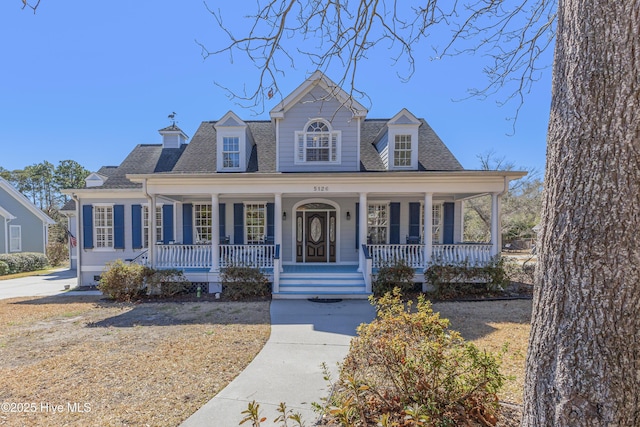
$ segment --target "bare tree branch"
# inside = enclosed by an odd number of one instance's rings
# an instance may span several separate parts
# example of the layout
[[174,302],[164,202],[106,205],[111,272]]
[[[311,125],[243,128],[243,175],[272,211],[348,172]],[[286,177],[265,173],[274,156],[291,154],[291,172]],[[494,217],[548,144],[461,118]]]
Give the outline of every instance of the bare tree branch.
[[35,15],[37,9],[39,5],[41,0],[37,0],[35,3],[27,1],[28,0],[22,0],[23,5],[22,8],[24,10],[26,8],[32,9]]
[[[221,9],[213,10],[207,7],[229,42],[210,51],[200,42],[204,58],[225,53],[233,61],[236,52],[245,56],[259,69],[259,76],[251,87],[238,92],[223,83],[216,83],[228,91],[230,97],[242,104],[264,111],[264,103],[274,95],[282,97],[277,81],[285,76],[285,70],[297,67],[296,62],[304,62],[305,68],[326,72],[336,61],[343,73],[335,81],[352,96],[360,98],[366,95],[355,89],[359,62],[367,58],[368,53],[379,47],[387,49],[394,64],[406,66],[405,70],[396,72],[399,78],[406,81],[414,74],[416,60],[428,57],[422,43],[425,39],[432,40],[431,31],[449,29],[450,33],[442,46],[430,46],[434,53],[430,58],[436,60],[449,56],[465,54],[476,54],[488,57],[491,63],[483,70],[488,79],[487,86],[469,89],[469,96],[478,97],[494,96],[501,89],[507,93],[499,103],[504,104],[514,100],[518,100],[514,120],[518,115],[525,96],[549,64],[540,64],[541,55],[551,44],[555,36],[556,0],[470,0],[466,2],[429,0],[418,6],[395,0],[329,0],[321,2],[313,0],[256,0],[256,12],[246,17],[250,23],[245,30],[233,31],[225,24]],[[290,51],[300,54],[295,60]]]

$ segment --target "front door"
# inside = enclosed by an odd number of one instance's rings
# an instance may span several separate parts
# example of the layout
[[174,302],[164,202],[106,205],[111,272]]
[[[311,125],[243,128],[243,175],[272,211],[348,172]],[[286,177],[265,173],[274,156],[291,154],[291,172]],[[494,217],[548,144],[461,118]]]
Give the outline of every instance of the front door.
[[297,224],[297,254],[296,258],[297,262],[335,262],[336,257],[335,238],[336,218],[335,211],[299,211],[296,216]]

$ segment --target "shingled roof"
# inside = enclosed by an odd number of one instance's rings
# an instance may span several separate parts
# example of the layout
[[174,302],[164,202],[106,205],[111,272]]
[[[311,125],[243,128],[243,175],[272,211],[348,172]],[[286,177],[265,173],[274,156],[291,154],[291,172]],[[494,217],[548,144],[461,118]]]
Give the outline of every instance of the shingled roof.
[[[98,173],[107,177],[106,183],[100,188],[139,188],[141,184],[134,183],[126,178],[126,174],[179,173],[216,173],[216,136],[215,121],[205,121],[199,127],[190,143],[177,148],[164,148],[159,144],[143,144],[136,146],[119,167],[107,166],[100,169]],[[418,155],[419,171],[455,171],[464,170],[461,165],[425,120],[420,118]],[[275,129],[271,121],[246,121],[255,145],[250,156],[247,172],[267,173],[276,172],[276,140]],[[361,123],[360,170],[367,172],[377,171],[382,172],[386,170],[381,158],[375,147],[375,143],[385,131],[389,119],[366,119]]]
[[100,188],[116,189],[131,188],[140,188],[141,184],[132,182],[126,178],[126,174],[147,174],[154,173],[171,172],[188,145],[184,145],[179,148],[164,148],[159,144],[140,144],[132,151],[118,167],[102,167],[98,173],[107,177],[106,181]]

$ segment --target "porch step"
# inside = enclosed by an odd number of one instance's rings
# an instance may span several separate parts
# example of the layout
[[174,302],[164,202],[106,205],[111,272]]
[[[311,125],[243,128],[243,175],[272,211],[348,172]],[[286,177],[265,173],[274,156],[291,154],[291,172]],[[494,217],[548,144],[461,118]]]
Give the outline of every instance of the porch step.
[[280,277],[280,281],[279,292],[272,295],[274,299],[293,299],[322,298],[365,299],[370,295],[366,291],[366,285],[363,277],[361,273],[349,273],[343,272],[329,273],[325,272],[321,273],[317,272],[310,273],[297,272],[293,273],[283,273]]

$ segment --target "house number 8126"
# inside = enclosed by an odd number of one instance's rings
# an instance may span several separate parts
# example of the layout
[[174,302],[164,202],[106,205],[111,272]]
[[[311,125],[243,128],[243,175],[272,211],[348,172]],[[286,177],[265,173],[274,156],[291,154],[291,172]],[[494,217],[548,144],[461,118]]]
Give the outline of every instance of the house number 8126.
[[314,192],[325,192],[329,191],[329,187],[327,186],[314,186]]

